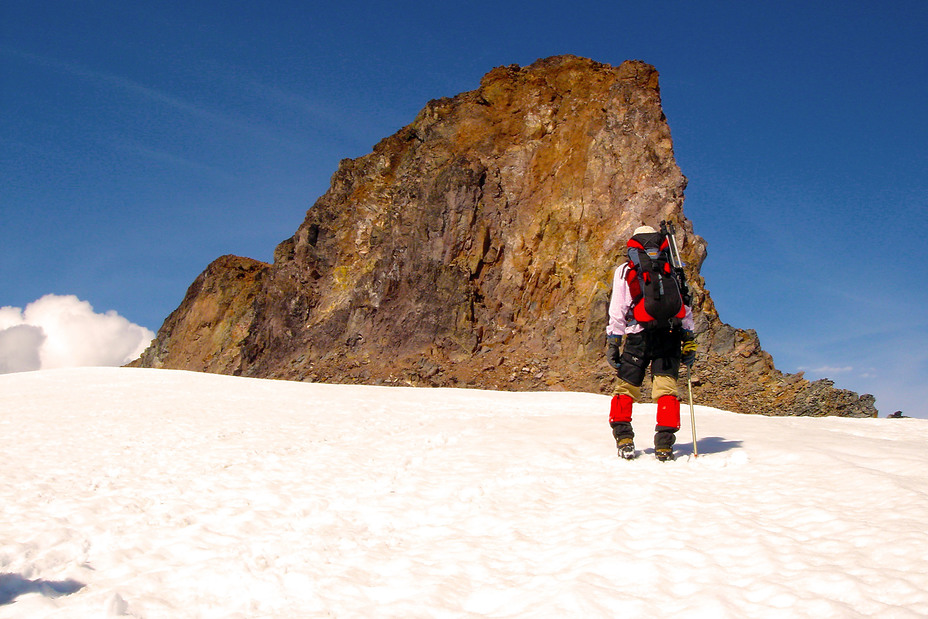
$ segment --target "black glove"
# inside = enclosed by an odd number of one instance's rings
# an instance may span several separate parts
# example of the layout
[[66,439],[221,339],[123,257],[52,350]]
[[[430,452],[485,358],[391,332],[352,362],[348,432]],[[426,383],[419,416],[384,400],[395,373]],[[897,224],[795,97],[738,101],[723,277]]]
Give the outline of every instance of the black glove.
[[684,330],[682,335],[681,354],[681,362],[690,368],[695,363],[697,346],[693,332],[688,330]]
[[620,360],[621,354],[622,336],[618,335],[607,334],[607,360],[610,366],[617,370],[619,369],[621,362]]

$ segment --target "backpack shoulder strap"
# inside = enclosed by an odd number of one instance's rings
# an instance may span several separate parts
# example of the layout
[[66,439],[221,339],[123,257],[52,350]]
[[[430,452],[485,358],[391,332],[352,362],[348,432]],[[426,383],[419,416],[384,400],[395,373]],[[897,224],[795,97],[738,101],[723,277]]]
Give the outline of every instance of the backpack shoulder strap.
[[631,259],[622,268],[624,269],[623,278],[628,286],[631,297],[631,305],[634,306],[643,298],[642,283],[640,270],[640,266],[635,264]]

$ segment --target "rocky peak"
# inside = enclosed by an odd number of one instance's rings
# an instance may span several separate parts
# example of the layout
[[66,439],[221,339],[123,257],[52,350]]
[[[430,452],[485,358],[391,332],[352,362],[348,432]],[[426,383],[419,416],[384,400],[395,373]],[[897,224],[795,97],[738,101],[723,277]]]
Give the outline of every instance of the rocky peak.
[[693,386],[699,402],[732,410],[773,414],[876,415],[871,399],[778,372],[752,332],[733,329],[721,322],[699,272],[707,245],[693,230],[682,209],[686,180],[674,161],[672,137],[661,107],[657,70],[641,61],[630,61],[616,67],[572,56],[559,56],[523,66],[493,68],[474,91],[429,102],[411,124],[377,144],[368,156],[341,161],[327,192],[311,207],[295,234],[277,247],[273,266],[228,256],[216,261],[200,277],[137,364],[300,380],[517,389],[559,389],[608,392],[613,378],[602,353],[611,273],[624,259],[624,243],[637,225],[673,221],[695,295],[694,308],[701,354]]

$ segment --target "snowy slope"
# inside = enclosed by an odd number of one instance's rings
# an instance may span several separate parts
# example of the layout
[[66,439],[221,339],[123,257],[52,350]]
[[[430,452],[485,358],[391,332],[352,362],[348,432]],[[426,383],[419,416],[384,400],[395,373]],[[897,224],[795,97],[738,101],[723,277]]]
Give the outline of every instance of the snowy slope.
[[[570,393],[511,393],[301,384],[168,371],[128,369],[72,369],[0,376],[0,617],[619,617],[651,616],[720,617],[928,617],[928,420],[765,418],[696,407],[700,458],[692,458],[687,408],[675,463],[658,463],[648,450],[635,462],[618,461],[606,419],[608,397]],[[649,448],[655,408],[635,407],[639,448]]]

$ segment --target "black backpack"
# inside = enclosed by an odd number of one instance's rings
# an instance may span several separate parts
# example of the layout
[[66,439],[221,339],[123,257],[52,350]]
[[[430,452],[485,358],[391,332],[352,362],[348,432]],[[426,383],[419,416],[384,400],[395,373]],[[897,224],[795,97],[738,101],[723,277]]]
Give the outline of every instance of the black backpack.
[[665,235],[656,232],[635,235],[627,243],[629,260],[625,279],[632,294],[632,304],[626,317],[628,322],[635,321],[646,329],[678,326],[686,312],[680,285],[670,260],[670,243]]

